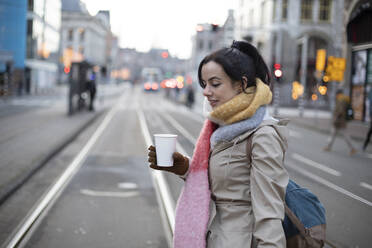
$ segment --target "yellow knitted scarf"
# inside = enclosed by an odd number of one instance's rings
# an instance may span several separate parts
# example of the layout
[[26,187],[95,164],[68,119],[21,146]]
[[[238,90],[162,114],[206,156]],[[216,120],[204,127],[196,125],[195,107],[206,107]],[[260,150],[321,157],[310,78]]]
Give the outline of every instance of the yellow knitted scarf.
[[264,84],[259,78],[256,78],[256,85],[248,88],[243,92],[234,97],[227,102],[215,108],[210,114],[210,119],[217,123],[221,125],[226,125],[230,124],[252,117],[256,111],[260,106],[265,105],[270,103],[272,99],[272,94],[270,89],[268,85]]

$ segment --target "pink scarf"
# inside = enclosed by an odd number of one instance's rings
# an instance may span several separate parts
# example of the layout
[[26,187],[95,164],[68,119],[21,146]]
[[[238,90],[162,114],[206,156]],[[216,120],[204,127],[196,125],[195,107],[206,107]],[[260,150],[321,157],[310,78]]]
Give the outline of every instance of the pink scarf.
[[204,124],[196,144],[190,167],[190,171],[185,182],[184,186],[178,201],[176,209],[174,241],[174,248],[206,248],[206,235],[209,216],[210,191],[208,177],[208,164],[210,149],[210,138],[216,127],[216,125],[207,119]]

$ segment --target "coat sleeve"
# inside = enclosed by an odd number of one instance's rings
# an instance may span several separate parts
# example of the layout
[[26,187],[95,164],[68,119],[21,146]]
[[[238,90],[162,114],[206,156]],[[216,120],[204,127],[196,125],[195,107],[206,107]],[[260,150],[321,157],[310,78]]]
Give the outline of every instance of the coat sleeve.
[[265,127],[256,132],[252,139],[252,147],[251,190],[251,194],[253,213],[255,221],[253,233],[253,237],[257,241],[258,247],[286,247],[286,241],[284,231],[282,225],[282,221],[284,218],[284,208],[285,192],[289,178],[287,172],[284,168],[283,163],[286,146],[277,133],[272,127]]

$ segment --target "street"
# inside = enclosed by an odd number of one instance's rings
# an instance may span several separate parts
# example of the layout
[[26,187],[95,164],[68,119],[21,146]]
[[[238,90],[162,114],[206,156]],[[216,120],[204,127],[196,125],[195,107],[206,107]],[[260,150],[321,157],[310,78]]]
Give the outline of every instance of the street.
[[[191,156],[204,119],[196,105],[193,111],[164,97],[163,92],[143,92],[141,87],[124,87],[109,107],[100,115],[70,143],[56,154],[19,189],[0,206],[0,247],[7,247],[12,238],[40,204],[59,179],[68,169],[71,173],[38,215],[20,240],[20,247],[169,247],[170,237],[167,221],[158,191],[153,173],[148,167],[146,133],[152,135],[156,133],[173,133],[178,135],[177,150],[185,155]],[[316,194],[325,207],[327,219],[327,240],[336,247],[369,247],[372,240],[370,236],[370,227],[372,223],[372,172],[370,168],[372,161],[371,146],[367,152],[349,156],[347,144],[340,140],[336,140],[332,152],[323,152],[328,137],[324,133],[290,122],[288,126],[290,130],[289,144],[285,164],[291,178],[302,186],[306,187]],[[167,173],[163,173],[171,195],[171,205],[177,201],[183,182],[179,177]],[[40,106],[4,115],[0,118],[11,120],[21,113],[27,112],[31,123],[36,121],[37,115],[31,114],[40,111]],[[60,107],[52,105],[46,108],[51,112]],[[8,162],[14,166],[11,162],[17,157],[9,157]],[[360,141],[354,141],[358,148],[362,145]],[[15,136],[22,137],[22,133],[13,132]],[[45,151],[49,148],[38,143]],[[144,114],[145,126],[140,118]],[[57,133],[49,133],[50,138]],[[20,126],[14,125],[14,131]],[[4,160],[2,154],[1,167]],[[12,143],[7,144],[13,149]],[[2,131],[1,136],[7,134]]]

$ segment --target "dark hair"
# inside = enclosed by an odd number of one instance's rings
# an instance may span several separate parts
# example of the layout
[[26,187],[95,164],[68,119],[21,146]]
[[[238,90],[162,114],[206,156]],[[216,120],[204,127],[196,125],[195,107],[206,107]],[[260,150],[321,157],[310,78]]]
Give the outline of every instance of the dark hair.
[[[199,83],[202,88],[205,88],[206,84],[202,82],[201,72],[203,65],[207,64],[208,62],[213,61],[221,65],[224,70],[229,77],[234,81],[241,81],[243,92],[245,88],[246,88],[256,85],[256,78],[260,78],[265,84],[270,85],[270,77],[269,70],[267,66],[262,57],[254,46],[247,42],[243,41],[233,41],[233,42],[230,48],[223,48],[212,53],[204,58],[200,63],[198,69],[198,77]],[[246,87],[244,87],[243,77],[247,77],[247,83]]]

